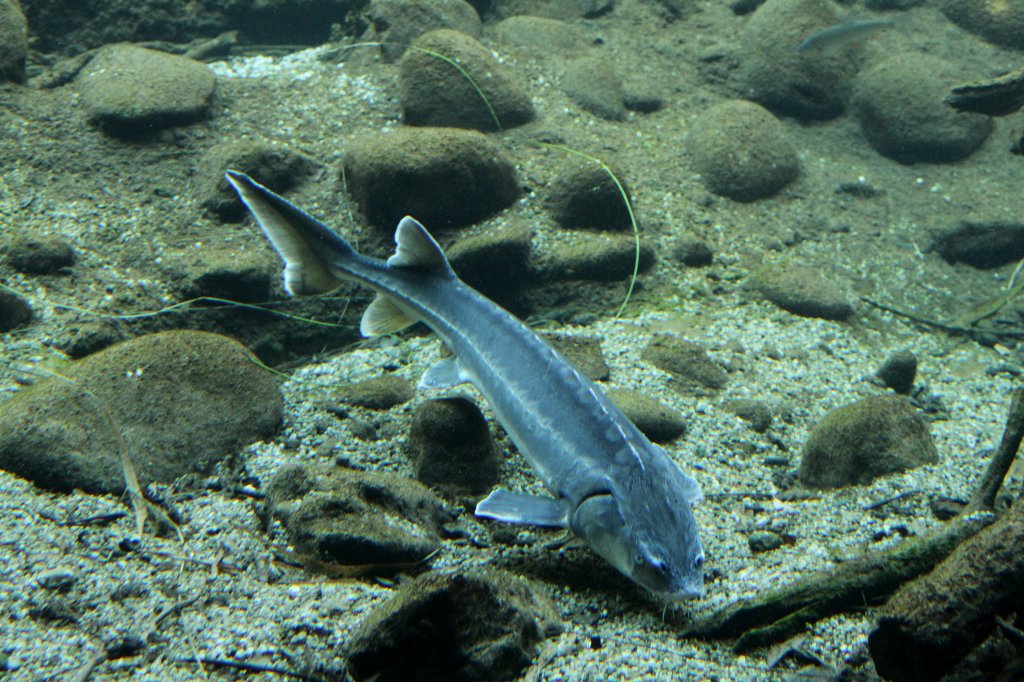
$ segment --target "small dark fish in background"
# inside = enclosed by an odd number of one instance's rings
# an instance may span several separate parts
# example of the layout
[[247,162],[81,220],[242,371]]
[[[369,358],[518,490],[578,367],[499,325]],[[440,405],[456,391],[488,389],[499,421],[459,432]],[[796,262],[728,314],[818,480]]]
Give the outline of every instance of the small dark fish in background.
[[851,17],[839,24],[812,33],[796,47],[796,52],[801,54],[815,52],[829,53],[848,44],[874,35],[886,29],[895,28],[897,21],[890,19],[862,19]]
[[1005,116],[1016,112],[1024,108],[1024,66],[996,77],[955,87],[947,94],[943,102],[959,111],[985,114],[991,116]]

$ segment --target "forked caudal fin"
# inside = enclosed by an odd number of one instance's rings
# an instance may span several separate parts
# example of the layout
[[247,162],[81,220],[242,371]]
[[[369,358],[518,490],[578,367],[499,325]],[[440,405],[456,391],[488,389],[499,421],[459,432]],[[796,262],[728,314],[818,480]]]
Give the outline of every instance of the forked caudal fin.
[[338,287],[343,279],[328,265],[331,261],[354,253],[351,247],[330,229],[289,202],[244,174],[228,170],[225,177],[235,189],[285,264],[285,288],[293,295],[324,293]]
[[287,291],[293,295],[316,294],[334,290],[345,278],[354,278],[378,289],[378,295],[364,313],[360,326],[363,336],[369,336],[395,333],[419,320],[414,312],[391,297],[384,294],[372,279],[361,277],[354,270],[358,261],[369,267],[433,271],[446,277],[455,277],[439,245],[419,222],[407,215],[400,221],[395,232],[396,252],[384,263],[363,258],[343,239],[325,225],[243,173],[228,170],[225,178],[234,187],[285,264],[284,278]]

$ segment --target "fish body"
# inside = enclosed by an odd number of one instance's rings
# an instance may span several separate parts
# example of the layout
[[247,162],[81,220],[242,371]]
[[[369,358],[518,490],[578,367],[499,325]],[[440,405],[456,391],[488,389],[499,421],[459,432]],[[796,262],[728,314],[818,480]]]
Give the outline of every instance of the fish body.
[[537,496],[497,489],[478,504],[475,515],[507,522],[570,529],[619,571],[667,602],[702,596],[704,555],[692,507],[701,497],[699,486],[659,446],[652,444],[590,380],[585,377],[521,321],[458,279],[439,246],[420,224],[407,216],[396,227],[396,253],[385,262],[363,256],[329,228],[243,174],[229,171],[227,176],[285,263],[285,286],[293,295],[329,291],[348,278],[375,289],[378,295],[361,320],[363,335],[390,333],[422,320],[455,354],[426,371],[420,386],[445,387],[470,382],[479,389],[512,439],[552,496]]
[[821,52],[831,52],[852,42],[866,38],[886,29],[893,28],[896,24],[895,20],[885,19],[864,19],[850,18],[841,23],[812,33],[796,47],[796,53]]

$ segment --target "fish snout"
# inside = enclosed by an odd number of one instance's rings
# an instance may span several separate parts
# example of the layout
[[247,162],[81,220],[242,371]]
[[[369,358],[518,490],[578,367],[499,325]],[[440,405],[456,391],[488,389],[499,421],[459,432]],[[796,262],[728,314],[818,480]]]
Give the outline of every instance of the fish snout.
[[673,592],[668,594],[668,599],[673,602],[679,602],[692,600],[702,598],[705,594],[705,589],[702,581],[698,583],[687,583],[680,586]]

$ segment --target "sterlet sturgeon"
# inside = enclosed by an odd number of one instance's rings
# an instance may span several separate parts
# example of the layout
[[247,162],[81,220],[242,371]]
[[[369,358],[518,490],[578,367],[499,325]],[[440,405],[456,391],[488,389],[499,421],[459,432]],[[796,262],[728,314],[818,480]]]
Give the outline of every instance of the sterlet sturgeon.
[[400,221],[395,232],[396,252],[386,262],[361,255],[331,229],[242,173],[229,170],[226,175],[284,262],[285,287],[293,295],[327,292],[349,278],[374,289],[379,294],[363,314],[360,329],[365,336],[393,333],[421,320],[455,353],[427,370],[419,385],[437,389],[470,382],[482,393],[512,440],[553,496],[547,497],[496,489],[476,506],[475,515],[506,522],[570,529],[620,572],[666,602],[703,596],[704,555],[692,506],[701,498],[700,487],[658,446],[651,443],[598,388],[521,321],[461,281],[452,270],[443,251],[422,225],[409,216]]

